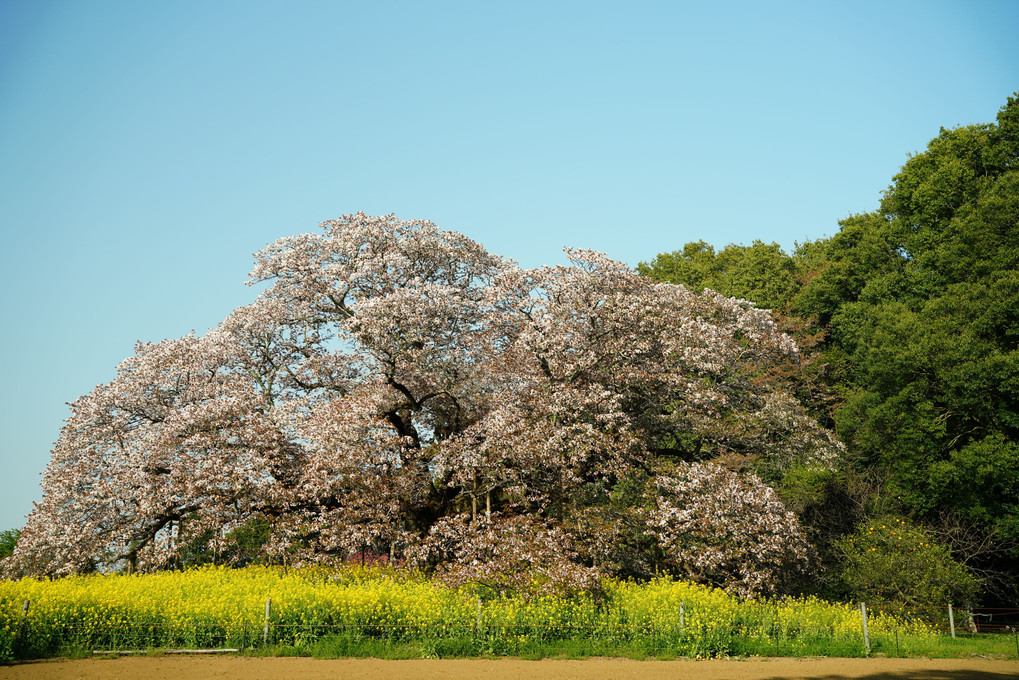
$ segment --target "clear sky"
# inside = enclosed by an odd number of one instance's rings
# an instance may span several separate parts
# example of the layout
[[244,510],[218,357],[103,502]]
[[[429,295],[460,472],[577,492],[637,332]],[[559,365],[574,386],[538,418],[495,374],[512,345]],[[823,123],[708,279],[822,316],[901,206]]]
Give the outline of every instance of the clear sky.
[[759,239],[784,246],[833,234],[841,217],[874,209],[896,170],[943,127],[989,122],[1019,85],[1019,3],[1012,0],[833,2],[317,2],[182,2],[0,0],[0,341],[6,378],[0,396],[0,529],[22,527],[70,402],[111,377],[136,342],[205,331],[255,294],[243,285],[255,251],[281,236],[314,230],[319,222],[354,211],[434,220],[528,266],[560,262],[562,246],[593,248],[632,265],[701,238],[717,246]]

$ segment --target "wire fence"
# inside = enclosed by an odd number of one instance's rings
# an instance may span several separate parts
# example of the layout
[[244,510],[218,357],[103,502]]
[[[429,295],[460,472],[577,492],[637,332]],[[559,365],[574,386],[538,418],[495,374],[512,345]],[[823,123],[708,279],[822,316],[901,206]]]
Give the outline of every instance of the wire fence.
[[243,650],[330,644],[336,653],[354,655],[388,646],[412,643],[429,644],[449,655],[517,654],[536,645],[590,648],[592,652],[616,648],[638,649],[646,653],[685,656],[759,655],[764,656],[951,656],[961,652],[1019,658],[1019,608],[897,607],[858,605],[843,607],[838,616],[819,614],[816,608],[778,603],[748,603],[734,611],[700,608],[681,602],[667,610],[635,610],[608,605],[578,604],[542,613],[478,599],[465,613],[435,612],[428,620],[408,621],[400,612],[382,607],[363,612],[315,609],[306,602],[267,601],[219,602],[222,611],[233,612],[220,618],[153,613],[65,611],[55,616],[45,602],[24,601],[19,617],[0,621],[0,658],[45,658],[76,650],[117,653],[150,649]]

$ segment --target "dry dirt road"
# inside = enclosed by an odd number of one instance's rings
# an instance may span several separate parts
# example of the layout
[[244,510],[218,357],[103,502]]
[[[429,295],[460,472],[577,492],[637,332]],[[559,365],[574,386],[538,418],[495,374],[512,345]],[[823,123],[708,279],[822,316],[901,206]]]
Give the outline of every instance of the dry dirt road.
[[190,657],[147,657],[33,662],[0,667],[0,679],[21,680],[443,680],[707,680],[1019,680],[1019,661],[978,659],[798,659],[709,660],[639,661],[620,659],[558,660],[527,661],[516,659],[421,660],[389,661],[369,659],[323,660],[303,658]]

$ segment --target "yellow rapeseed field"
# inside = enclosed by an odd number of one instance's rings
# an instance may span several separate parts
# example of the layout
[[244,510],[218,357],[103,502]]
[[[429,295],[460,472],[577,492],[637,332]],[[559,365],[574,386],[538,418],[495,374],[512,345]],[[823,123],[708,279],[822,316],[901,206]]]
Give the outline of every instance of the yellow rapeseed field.
[[[271,604],[267,640],[273,644],[301,644],[329,634],[351,634],[389,639],[453,639],[471,637],[524,641],[583,638],[619,640],[654,639],[678,653],[723,654],[738,649],[787,645],[787,649],[821,638],[858,642],[862,634],[859,608],[807,598],[780,601],[741,601],[720,590],[666,579],[643,583],[607,581],[602,601],[589,598],[480,596],[466,587],[453,591],[410,571],[367,567],[282,569],[277,567],[209,568],[138,575],[111,574],[72,577],[55,580],[0,581],[0,630],[7,639],[32,647],[35,656],[51,655],[63,648],[116,649],[163,647],[260,647],[266,634],[266,602]],[[929,635],[924,624],[876,614],[869,621],[872,635],[896,630],[904,635]]]

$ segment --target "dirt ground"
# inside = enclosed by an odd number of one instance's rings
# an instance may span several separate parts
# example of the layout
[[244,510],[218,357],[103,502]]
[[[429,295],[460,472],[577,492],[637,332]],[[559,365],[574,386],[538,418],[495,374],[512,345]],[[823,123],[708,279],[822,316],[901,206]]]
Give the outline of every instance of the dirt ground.
[[369,659],[319,660],[304,658],[273,658],[168,656],[70,661],[46,661],[0,666],[0,680],[187,680],[198,679],[235,680],[612,680],[632,678],[642,680],[915,680],[1014,680],[1019,678],[1019,661],[980,659],[792,659],[639,661],[620,659],[557,660],[527,661],[516,659],[472,660],[423,660],[389,661]]

